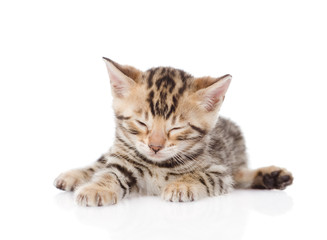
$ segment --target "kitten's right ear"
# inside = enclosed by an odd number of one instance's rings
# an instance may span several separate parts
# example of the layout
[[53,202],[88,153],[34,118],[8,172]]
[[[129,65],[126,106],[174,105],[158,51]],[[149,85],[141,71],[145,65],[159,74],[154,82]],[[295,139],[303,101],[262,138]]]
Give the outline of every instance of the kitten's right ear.
[[196,91],[196,92],[200,105],[206,109],[208,111],[213,111],[217,109],[220,107],[224,99],[227,90],[230,84],[232,77],[231,75],[225,75],[219,78],[213,78],[207,77],[195,79],[194,84],[195,89],[200,89]]
[[112,90],[114,97],[122,98],[128,95],[130,91],[142,75],[142,72],[130,66],[124,66],[117,63],[107,58],[103,57],[104,61],[105,61],[109,76],[112,89]]

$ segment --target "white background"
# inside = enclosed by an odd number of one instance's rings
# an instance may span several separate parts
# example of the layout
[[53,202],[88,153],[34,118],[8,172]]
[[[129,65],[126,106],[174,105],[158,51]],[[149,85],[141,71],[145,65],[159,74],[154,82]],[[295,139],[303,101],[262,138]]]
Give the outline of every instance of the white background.
[[[161,1],[0,1],[0,122],[1,196],[0,201],[1,239],[216,239],[326,239],[326,142],[327,38],[326,34],[327,16],[324,1]],[[114,136],[109,79],[101,56],[108,57],[120,63],[132,65],[142,70],[161,65],[181,68],[196,76],[230,74],[234,77],[220,114],[231,118],[242,127],[247,141],[251,167],[274,165],[285,167],[294,173],[295,183],[285,191],[236,191],[228,195],[185,204],[167,203],[156,197],[144,197],[124,200],[116,206],[97,208],[82,208],[75,205],[71,193],[64,193],[54,188],[52,182],[60,172],[91,163],[109,148]]]

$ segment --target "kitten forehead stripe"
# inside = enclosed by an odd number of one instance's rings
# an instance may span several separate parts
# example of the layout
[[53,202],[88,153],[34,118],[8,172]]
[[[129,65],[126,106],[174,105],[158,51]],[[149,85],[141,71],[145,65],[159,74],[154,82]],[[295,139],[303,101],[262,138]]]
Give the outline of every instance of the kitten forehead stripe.
[[151,91],[150,92],[148,96],[147,101],[149,104],[151,111],[152,115],[155,116],[155,112],[153,100],[154,95],[154,91],[153,90]]
[[150,71],[149,74],[148,78],[147,79],[147,87],[150,88],[152,87],[153,83],[153,77],[155,73],[157,70],[157,68],[153,68],[155,69],[148,70]]
[[[159,116],[167,119],[176,111],[178,104],[179,99],[189,87],[191,83],[192,76],[188,74],[181,70],[168,68],[159,68],[155,69],[150,69],[148,75],[147,85],[150,90],[148,94],[147,100],[150,109],[153,116]],[[154,76],[153,72],[159,72],[159,73]],[[178,75],[175,75],[177,71]],[[151,80],[149,83],[149,79]]]
[[162,89],[161,90],[169,89],[169,92],[172,93],[173,89],[174,89],[176,84],[175,82],[170,76],[166,75],[167,76],[164,76],[158,79],[156,82],[156,84],[157,90],[158,92],[162,85]]

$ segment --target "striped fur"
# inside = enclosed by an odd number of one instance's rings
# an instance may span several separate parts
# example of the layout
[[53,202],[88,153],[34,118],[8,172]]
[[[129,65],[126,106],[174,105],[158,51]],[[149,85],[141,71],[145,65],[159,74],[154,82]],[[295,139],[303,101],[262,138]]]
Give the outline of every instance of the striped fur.
[[212,78],[208,77],[196,78],[181,70],[168,67],[153,68],[145,72],[141,71],[129,66],[124,66],[105,58],[106,63],[111,82],[116,125],[116,131],[115,142],[109,151],[102,156],[90,167],[71,170],[60,175],[55,181],[55,186],[60,189],[68,191],[75,191],[75,198],[78,204],[86,206],[98,206],[114,204],[124,198],[133,194],[161,195],[164,200],[182,202],[195,200],[208,196],[216,196],[230,192],[234,187],[271,189],[283,189],[292,183],[293,177],[287,170],[276,167],[271,167],[254,170],[248,170],[245,144],[241,131],[234,123],[227,119],[218,116],[220,108],[225,96],[231,77],[227,75],[219,78]]

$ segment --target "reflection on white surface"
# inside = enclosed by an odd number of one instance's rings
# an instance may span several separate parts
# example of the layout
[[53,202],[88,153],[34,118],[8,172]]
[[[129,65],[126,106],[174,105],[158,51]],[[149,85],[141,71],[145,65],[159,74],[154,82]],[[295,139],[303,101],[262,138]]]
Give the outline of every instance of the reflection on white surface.
[[96,208],[85,208],[76,206],[73,201],[73,197],[71,193],[59,193],[55,198],[57,205],[66,210],[73,210],[75,215],[79,222],[86,225],[96,227],[108,232],[108,235],[114,239],[125,239],[129,237],[151,239],[156,233],[156,239],[179,238],[200,238],[216,236],[225,239],[241,239],[243,234],[246,229],[249,213],[253,210],[269,216],[274,216],[283,214],[292,208],[293,204],[292,198],[282,191],[266,191],[244,190],[237,190],[230,194],[225,196],[204,199],[198,202],[186,203],[174,203],[166,202],[157,197],[142,197],[126,199],[116,205],[112,206]]

